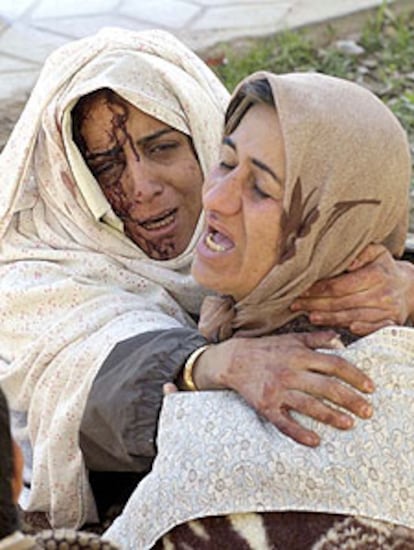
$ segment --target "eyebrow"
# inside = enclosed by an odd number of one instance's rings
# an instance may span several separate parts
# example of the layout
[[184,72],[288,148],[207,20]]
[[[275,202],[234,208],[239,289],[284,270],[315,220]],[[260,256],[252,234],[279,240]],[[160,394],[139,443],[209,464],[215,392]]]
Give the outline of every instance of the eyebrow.
[[[177,132],[177,130],[170,128],[164,128],[160,130],[148,135],[143,137],[136,141],[136,145],[140,146],[144,146],[150,142],[155,140],[160,137],[166,134],[173,132]],[[121,148],[120,144],[116,144],[113,148],[105,150],[87,154],[86,157],[88,161],[95,160],[101,157],[111,157],[118,152]]]
[[87,152],[85,155],[85,159],[88,161],[93,161],[98,159],[101,157],[111,157],[113,156],[120,151],[121,147],[117,144],[112,148],[107,150],[91,153],[93,152]]
[[140,146],[146,145],[147,143],[157,139],[162,136],[169,133],[176,132],[178,131],[173,128],[165,128],[143,137],[136,141],[136,144]]
[[[277,175],[270,167],[261,161],[255,158],[251,158],[251,162],[260,169],[264,171],[270,175],[277,183],[281,184],[283,183],[281,179]],[[235,144],[231,138],[227,136],[223,138],[223,143],[231,148],[236,152],[237,152],[237,148]]]

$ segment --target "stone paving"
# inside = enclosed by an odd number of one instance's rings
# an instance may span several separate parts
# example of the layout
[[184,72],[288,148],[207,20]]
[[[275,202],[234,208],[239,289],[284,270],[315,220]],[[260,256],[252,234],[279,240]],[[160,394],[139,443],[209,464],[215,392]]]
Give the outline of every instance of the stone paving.
[[199,51],[220,42],[242,37],[262,36],[282,30],[327,21],[376,7],[381,4],[382,0],[163,0],[0,0],[0,100],[27,96],[37,77],[43,61],[51,51],[68,41],[94,33],[103,26],[119,26],[131,29],[163,28],[170,31],[192,48]]

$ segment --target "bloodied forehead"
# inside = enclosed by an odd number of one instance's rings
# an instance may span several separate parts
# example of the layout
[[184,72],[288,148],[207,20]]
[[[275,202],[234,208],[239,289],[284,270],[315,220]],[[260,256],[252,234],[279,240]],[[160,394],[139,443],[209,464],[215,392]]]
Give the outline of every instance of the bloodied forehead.
[[78,103],[72,112],[74,140],[80,148],[82,153],[100,151],[107,149],[112,144],[116,142],[115,130],[123,127],[128,118],[130,108],[127,102],[110,90],[105,89],[93,93],[80,99]]

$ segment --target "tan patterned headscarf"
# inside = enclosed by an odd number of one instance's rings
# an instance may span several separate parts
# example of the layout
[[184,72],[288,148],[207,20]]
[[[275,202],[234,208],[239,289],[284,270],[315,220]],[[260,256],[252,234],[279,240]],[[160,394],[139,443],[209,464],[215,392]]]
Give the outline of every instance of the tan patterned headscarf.
[[283,203],[284,213],[282,224],[283,237],[281,261],[247,297],[235,304],[231,297],[207,297],[203,305],[200,328],[207,337],[214,340],[224,340],[232,335],[249,336],[268,334],[300,314],[291,312],[288,308],[295,298],[319,279],[333,276],[343,272],[368,243],[382,243],[395,255],[402,254],[408,221],[408,196],[411,168],[410,152],[406,135],[396,118],[386,106],[369,91],[351,82],[320,74],[295,74],[277,75],[261,72],[249,76],[245,81],[266,77],[271,85],[285,146],[286,174]]
[[91,384],[100,366],[116,344],[132,336],[152,330],[195,325],[189,313],[198,311],[204,294],[190,275],[191,261],[201,226],[201,220],[187,249],[176,258],[164,262],[151,259],[117,227],[113,212],[72,142],[70,111],[80,96],[101,88],[110,88],[144,112],[191,136],[204,175],[215,159],[221,138],[224,111],[229,96],[217,78],[198,57],[170,34],[162,31],[135,32],[124,29],[107,28],[90,37],[65,45],[49,57],[29,100],[0,158],[0,381],[14,413],[18,412],[22,430],[15,432],[27,453],[25,458],[30,491],[22,504],[26,509],[47,512],[53,526],[75,527],[96,519],[96,512],[78,440],[80,423]]

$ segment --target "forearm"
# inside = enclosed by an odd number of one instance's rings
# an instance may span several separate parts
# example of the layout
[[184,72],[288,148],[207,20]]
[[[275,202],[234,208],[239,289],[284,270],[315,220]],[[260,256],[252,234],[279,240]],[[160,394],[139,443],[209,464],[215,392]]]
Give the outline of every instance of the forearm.
[[406,320],[414,324],[414,264],[410,262],[406,261],[399,262],[400,271],[402,275],[405,286],[405,292],[407,308],[408,319]]
[[155,455],[155,439],[159,412],[162,400],[162,388],[164,383],[174,381],[188,356],[197,348],[205,343],[205,339],[195,330],[186,328],[150,332],[136,336],[118,344],[104,362],[95,379],[88,397],[81,425],[80,436],[80,444],[87,468],[96,471],[129,471],[140,472],[148,470]]

